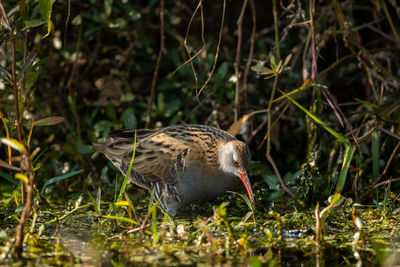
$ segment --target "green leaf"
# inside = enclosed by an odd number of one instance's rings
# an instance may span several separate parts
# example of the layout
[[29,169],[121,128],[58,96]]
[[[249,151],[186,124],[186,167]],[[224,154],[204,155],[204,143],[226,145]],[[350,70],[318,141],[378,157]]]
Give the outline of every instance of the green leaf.
[[164,81],[157,86],[157,91],[161,91],[174,90],[179,87],[181,86],[180,83],[177,82],[172,79],[169,79]]
[[107,18],[108,17],[110,16],[112,9],[113,0],[105,0],[104,3],[104,7]]
[[42,119],[38,120],[34,122],[34,126],[38,127],[39,126],[49,126],[58,124],[64,121],[64,117],[56,116],[52,116],[54,117],[49,117]]
[[173,98],[173,99],[169,101],[165,109],[165,113],[164,113],[166,117],[169,117],[179,110],[181,105],[181,99],[177,98]]
[[345,144],[345,153],[342,168],[341,172],[338,179],[335,192],[339,194],[342,190],[344,186],[349,168],[349,167],[355,151],[350,144]]
[[225,61],[224,63],[222,63],[219,67],[217,71],[217,73],[221,79],[225,77],[227,73],[228,69],[228,65]]
[[256,72],[260,73],[264,73],[267,74],[272,73],[272,70],[270,68],[258,66],[252,66],[251,69]]
[[112,106],[108,106],[107,109],[106,113],[108,117],[112,122],[116,122],[117,120],[117,116],[115,108]]
[[368,108],[372,109],[376,109],[378,106],[378,105],[371,103],[367,101],[361,100],[357,98],[354,98],[355,100],[363,104]]
[[51,32],[53,28],[53,24],[51,20],[52,7],[55,0],[39,0],[39,8],[40,12],[45,20],[47,21],[48,25],[48,30],[45,36],[42,37],[42,39],[46,38]]
[[383,207],[378,201],[374,199],[373,202],[379,209],[381,212],[384,212],[384,208]]
[[262,267],[263,265],[261,261],[258,256],[253,256],[250,260],[249,264],[250,266],[251,267]]
[[5,144],[22,153],[27,154],[27,150],[26,150],[25,146],[15,139],[11,138],[0,138],[1,142]]
[[385,212],[387,212],[386,210],[389,194],[390,196],[390,190],[391,186],[392,178],[390,178],[387,188],[385,191],[384,200],[383,202],[384,206]]
[[107,120],[102,120],[98,122],[92,127],[98,132],[103,132],[103,134],[104,136],[108,136],[113,126],[111,122]]
[[45,36],[42,37],[42,39],[46,38],[51,32],[53,28],[53,24],[51,20],[49,20],[48,23],[48,30]]
[[339,201],[342,202],[343,202],[344,198],[342,198],[341,194],[337,193],[335,193],[332,198],[331,200],[331,204],[332,206],[340,203],[339,202]]
[[164,96],[164,92],[163,94],[162,92],[158,94],[157,97],[157,105],[158,109],[160,112],[163,111],[165,105]]
[[81,144],[77,146],[79,147],[77,148],[79,153],[84,154],[89,154],[93,153],[93,149],[92,145],[85,144]]
[[26,184],[30,183],[29,182],[29,180],[27,176],[21,173],[16,173],[15,176],[15,178],[25,183]]
[[71,24],[76,26],[82,24],[82,15],[80,14],[78,15],[72,19]]
[[47,186],[62,180],[69,178],[78,174],[84,171],[83,169],[80,170],[72,172],[59,176],[54,177],[47,180],[43,186],[41,191],[41,195],[44,191],[44,190]]
[[40,12],[45,20],[49,21],[51,18],[52,6],[55,1],[56,0],[39,0],[39,8]]
[[127,108],[123,113],[121,117],[121,119],[123,122],[125,128],[128,129],[135,129],[137,124],[137,120],[135,114],[135,112],[133,108]]
[[131,223],[137,225],[139,225],[139,223],[129,218],[117,216],[107,215],[103,215],[102,217],[104,218],[116,220],[119,220]]
[[36,82],[39,76],[39,73],[36,71],[31,70],[27,72],[25,83],[25,86],[28,91],[31,89]]
[[37,27],[43,25],[46,21],[43,19],[35,19],[31,20],[26,20],[25,23],[25,27],[21,30],[24,31],[31,28]]
[[264,182],[265,181],[268,185],[269,187],[274,189],[274,190],[278,188],[279,182],[277,176],[273,174],[268,174],[270,175],[263,175]]
[[0,170],[0,176],[2,177],[11,183],[15,185],[18,184],[18,180],[13,177],[10,175]]
[[129,202],[125,200],[126,201],[120,201],[113,203],[117,206],[129,206]]
[[100,209],[99,211],[98,206],[95,199],[94,198],[90,193],[91,192],[87,191],[88,197],[89,195],[90,200],[92,203],[92,204],[95,208],[96,212],[100,213]]
[[276,65],[276,61],[274,55],[271,55],[270,60],[270,64],[273,65],[270,67],[274,68],[275,67],[271,67]]

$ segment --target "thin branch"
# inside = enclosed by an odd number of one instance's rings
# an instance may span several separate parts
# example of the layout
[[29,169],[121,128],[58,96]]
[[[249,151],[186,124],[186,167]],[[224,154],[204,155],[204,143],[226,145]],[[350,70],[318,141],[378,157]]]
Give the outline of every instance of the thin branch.
[[244,101],[246,113],[248,111],[247,90],[247,80],[250,69],[251,63],[253,58],[255,42],[256,32],[256,25],[257,27],[256,20],[256,10],[254,0],[250,0],[250,8],[252,15],[252,20],[253,24],[252,27],[252,31],[250,39],[250,44],[249,53],[243,76],[243,93],[242,93]]
[[216,65],[218,59],[220,47],[221,42],[222,38],[223,27],[225,18],[226,0],[224,0],[223,3],[223,8],[221,21],[221,25],[220,29],[218,42],[214,59],[214,63],[212,68],[208,76],[208,78],[201,88],[200,89],[196,94],[197,98],[200,95],[203,90],[207,85],[210,81],[215,71]]
[[386,184],[395,182],[400,181],[400,178],[396,178],[392,179],[391,177],[391,179],[381,182],[377,184],[372,188],[375,189],[383,185],[387,185]]
[[382,127],[378,127],[376,128],[383,132],[392,137],[398,139],[396,140],[400,140],[400,137],[397,135],[387,130]]
[[1,0],[0,0],[0,4],[1,16],[0,24],[12,32],[12,30],[8,20],[7,14],[4,8]]
[[281,185],[283,190],[288,193],[291,197],[299,203],[300,203],[299,199],[295,196],[285,184],[276,165],[273,159],[270,154],[267,154],[266,157],[269,162],[273,168],[274,171]]
[[310,16],[310,20],[309,20],[311,31],[311,45],[312,59],[311,76],[311,80],[314,81],[317,74],[317,64],[316,51],[315,36],[314,25],[313,16],[314,4],[313,0],[310,0],[309,4],[310,6],[309,10]]
[[[344,114],[338,104],[334,96],[330,93],[328,89],[321,89],[322,92],[329,105],[332,109],[333,110],[335,115],[339,121],[343,128],[345,122],[346,127],[350,132],[357,147],[359,147],[359,144],[354,134],[354,130],[351,123]],[[344,119],[344,124],[343,122]]]
[[[195,83],[196,93],[198,89],[198,79],[197,74],[192,61],[196,57],[203,51],[205,47],[204,32],[204,21],[202,4],[202,0],[200,0],[194,12],[193,13],[188,25],[184,41],[184,46],[187,53],[189,57],[189,59],[174,71],[174,73],[180,69],[180,68],[188,63],[190,63],[195,80]],[[201,49],[191,57],[189,48],[187,45],[187,41],[193,20],[199,8],[200,8],[201,16],[201,37],[203,45]]]
[[375,187],[381,179],[385,176],[390,165],[400,146],[400,141],[399,141],[396,146],[392,152],[381,175],[374,181],[372,185],[370,185],[368,190],[366,192],[361,198],[361,199],[369,195],[375,188]]
[[239,98],[240,82],[239,71],[240,55],[242,39],[242,35],[243,31],[242,28],[243,18],[247,4],[248,0],[244,0],[243,3],[239,18],[238,17],[237,24],[237,46],[234,66],[236,79],[235,95],[233,112],[234,110],[234,121],[237,121],[238,117],[239,109]]
[[15,124],[17,129],[18,137],[19,142],[23,143],[22,134],[22,132],[20,120],[19,101],[19,95],[17,83],[16,72],[16,64],[15,45],[15,40],[13,37],[11,49],[12,51],[12,80],[14,92],[15,115]]
[[277,5],[276,0],[272,0],[273,8],[274,27],[275,41],[275,46],[277,58],[277,61],[279,61],[281,57],[280,54],[279,37],[279,23],[278,18]]
[[[279,34],[278,20],[277,9],[277,5],[276,0],[272,0],[273,6],[274,27],[275,35],[275,46],[277,58],[278,63],[280,59],[280,55]],[[271,129],[272,116],[271,113],[272,102],[274,98],[276,91],[278,83],[279,78],[279,74],[274,77],[274,81],[272,91],[270,96],[270,100],[268,104],[268,113],[267,117],[268,117],[267,131],[268,133]],[[267,158],[270,157],[271,143],[269,138],[267,139],[266,154]]]
[[21,215],[19,224],[16,229],[16,244],[15,248],[16,252],[18,258],[22,258],[23,246],[23,231],[26,220],[30,214],[30,212],[32,204],[33,195],[34,175],[32,165],[28,154],[22,154],[22,160],[27,167],[28,167],[29,177],[29,181],[27,187],[27,197],[25,205]]
[[67,15],[66,21],[65,22],[64,39],[64,51],[66,48],[67,39],[68,25],[70,17],[71,5],[71,0],[68,0]]

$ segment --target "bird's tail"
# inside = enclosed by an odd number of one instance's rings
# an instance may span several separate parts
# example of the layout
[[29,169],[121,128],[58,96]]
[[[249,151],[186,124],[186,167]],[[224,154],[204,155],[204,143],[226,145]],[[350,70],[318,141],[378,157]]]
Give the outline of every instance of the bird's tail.
[[103,154],[104,154],[106,146],[107,145],[103,144],[94,143],[92,144],[94,149],[99,152]]

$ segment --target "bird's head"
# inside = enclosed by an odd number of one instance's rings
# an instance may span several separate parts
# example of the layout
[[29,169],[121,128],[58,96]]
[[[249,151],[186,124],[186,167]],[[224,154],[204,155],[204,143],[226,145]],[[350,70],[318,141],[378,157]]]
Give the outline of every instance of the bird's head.
[[248,175],[248,171],[250,164],[251,159],[250,152],[248,147],[245,143],[238,140],[234,140],[229,142],[222,147],[219,152],[218,160],[219,164],[219,168],[226,174],[238,177],[241,180],[245,187],[251,202],[254,202],[254,196],[251,185]]

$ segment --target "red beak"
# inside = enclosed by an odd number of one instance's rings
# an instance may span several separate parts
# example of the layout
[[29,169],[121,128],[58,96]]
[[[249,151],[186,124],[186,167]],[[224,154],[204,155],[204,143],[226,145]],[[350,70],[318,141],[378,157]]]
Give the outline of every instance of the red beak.
[[254,196],[250,182],[249,178],[247,174],[247,172],[239,172],[239,176],[245,187],[247,191],[249,197],[252,203],[253,201],[254,203]]

